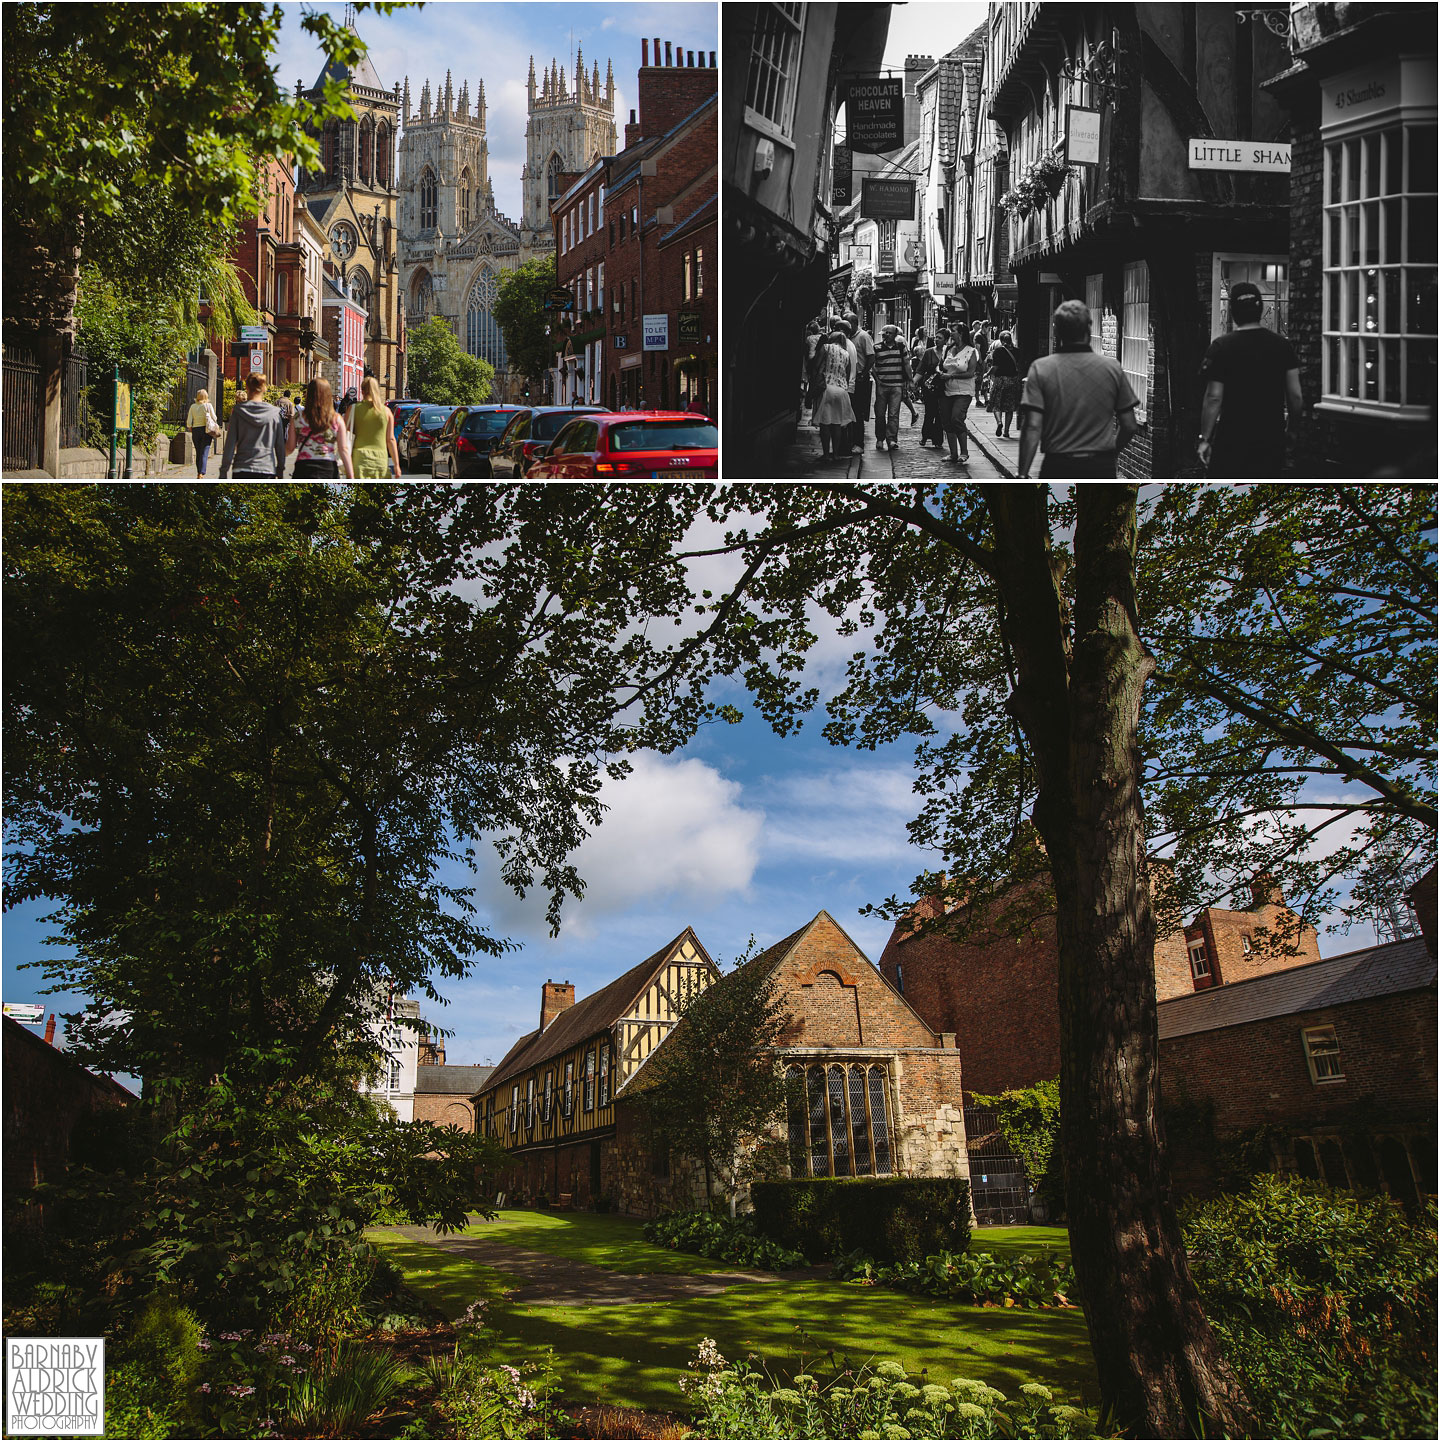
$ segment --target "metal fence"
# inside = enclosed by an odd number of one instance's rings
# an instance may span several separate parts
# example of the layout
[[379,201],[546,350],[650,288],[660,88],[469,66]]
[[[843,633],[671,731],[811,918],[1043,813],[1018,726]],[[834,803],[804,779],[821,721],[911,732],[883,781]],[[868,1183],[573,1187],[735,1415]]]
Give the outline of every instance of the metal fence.
[[1006,1140],[993,1110],[972,1105],[964,1107],[964,1114],[971,1181],[971,1195],[978,1225],[1024,1224],[1031,1220],[1031,1188],[1023,1163]]
[[204,365],[189,363],[186,368],[185,374],[177,380],[171,394],[162,420],[164,424],[184,426],[190,405],[194,402],[196,393],[207,386],[208,373]]
[[41,463],[43,406],[41,368],[35,353],[23,348],[6,344],[3,349],[3,468],[6,472],[38,469]]
[[86,446],[89,415],[89,379],[88,358],[83,352],[72,352],[67,358],[62,385],[61,448]]

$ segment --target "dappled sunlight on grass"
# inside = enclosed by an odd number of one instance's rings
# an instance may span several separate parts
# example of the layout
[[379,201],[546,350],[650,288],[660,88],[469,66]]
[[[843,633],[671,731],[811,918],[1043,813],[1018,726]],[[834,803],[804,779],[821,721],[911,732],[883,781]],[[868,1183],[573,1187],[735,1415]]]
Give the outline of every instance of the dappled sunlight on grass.
[[[1098,1397],[1084,1316],[1079,1309],[1037,1310],[968,1307],[892,1291],[827,1281],[781,1282],[737,1287],[715,1296],[617,1306],[517,1306],[504,1299],[522,1280],[421,1243],[411,1243],[380,1230],[372,1238],[404,1272],[411,1286],[453,1318],[478,1296],[490,1299],[489,1324],[499,1358],[519,1364],[554,1348],[567,1400],[575,1406],[597,1402],[671,1412],[683,1409],[677,1383],[702,1336],[713,1337],[728,1359],[757,1353],[773,1371],[792,1374],[804,1364],[818,1375],[829,1375],[833,1351],[835,1366],[857,1365],[871,1358],[895,1358],[913,1372],[927,1367],[932,1379],[971,1376],[1011,1393],[1024,1381],[1041,1381],[1073,1400],[1093,1403]],[[624,1246],[624,1233],[608,1218],[588,1218],[613,1230],[593,1233],[601,1245]]]
[[1068,1256],[1070,1249],[1068,1229],[1062,1226],[1006,1226],[974,1228],[969,1250],[973,1252],[988,1252],[998,1256],[1004,1253],[1047,1252],[1058,1251]]

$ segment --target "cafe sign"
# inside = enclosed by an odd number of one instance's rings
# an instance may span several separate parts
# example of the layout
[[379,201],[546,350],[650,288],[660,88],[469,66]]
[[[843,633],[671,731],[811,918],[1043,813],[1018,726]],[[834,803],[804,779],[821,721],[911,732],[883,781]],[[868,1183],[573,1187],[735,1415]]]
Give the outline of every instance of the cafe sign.
[[1193,170],[1215,170],[1235,172],[1256,172],[1288,175],[1291,170],[1291,144],[1271,141],[1261,142],[1204,137],[1188,139],[1189,168]]

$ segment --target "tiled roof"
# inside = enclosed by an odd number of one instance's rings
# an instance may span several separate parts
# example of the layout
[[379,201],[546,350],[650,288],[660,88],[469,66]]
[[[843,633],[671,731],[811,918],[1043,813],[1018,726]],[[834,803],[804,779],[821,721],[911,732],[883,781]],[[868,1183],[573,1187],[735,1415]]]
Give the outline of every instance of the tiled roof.
[[[332,79],[382,91],[386,88],[377,73],[368,53],[362,53],[353,71],[334,60],[328,60],[312,88],[312,92],[321,90],[327,82]],[[353,26],[348,28],[354,33]]]
[[713,221],[718,202],[718,196],[711,196],[689,216],[663,235],[657,243],[662,245],[679,237],[688,231]]
[[983,57],[988,33],[988,21],[976,29],[938,62],[940,73],[940,86],[938,99],[937,128],[941,163],[952,164],[956,161],[958,133],[961,122],[960,106],[963,83],[963,60]]
[[1412,939],[1369,948],[1158,1003],[1159,1038],[1178,1037],[1437,985],[1437,964],[1420,939]]
[[470,1096],[484,1086],[495,1067],[478,1065],[422,1065],[417,1068],[415,1094],[452,1094]]
[[566,1009],[542,1032],[537,1029],[519,1039],[483,1084],[486,1090],[516,1074],[561,1053],[573,1045],[608,1028],[629,1010],[631,1004],[642,992],[673,950],[687,937],[706,962],[710,958],[691,929],[687,928],[652,955],[595,993]]

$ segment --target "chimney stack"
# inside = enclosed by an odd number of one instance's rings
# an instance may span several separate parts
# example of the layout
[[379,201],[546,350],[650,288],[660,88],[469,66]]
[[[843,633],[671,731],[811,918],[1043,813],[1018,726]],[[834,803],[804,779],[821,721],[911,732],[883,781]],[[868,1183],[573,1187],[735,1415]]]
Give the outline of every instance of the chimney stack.
[[542,999],[540,1019],[540,1028],[542,1032],[564,1011],[573,1006],[575,1001],[575,988],[570,982],[557,983],[547,980],[542,989]]
[[53,1046],[56,1026],[56,1013],[51,1013],[47,1022],[44,1034],[44,1040],[46,1044]]
[[642,68],[649,66],[649,40],[642,37]]
[[1266,905],[1285,906],[1284,897],[1274,877],[1267,873],[1260,873],[1251,882],[1252,909],[1257,910]]

